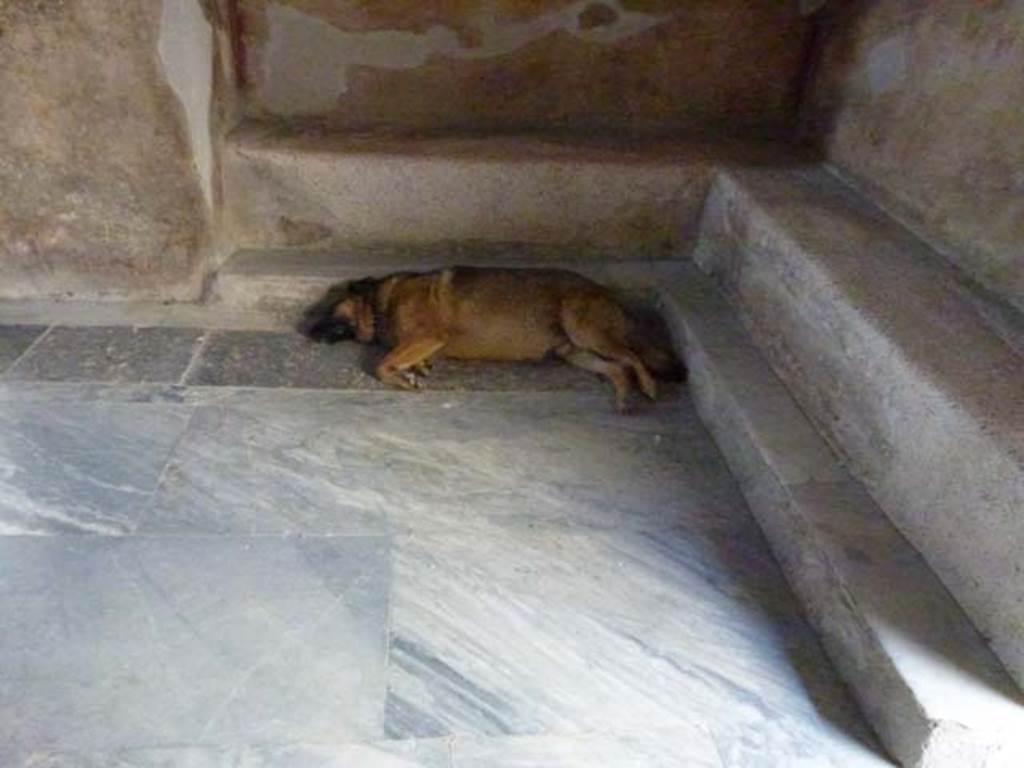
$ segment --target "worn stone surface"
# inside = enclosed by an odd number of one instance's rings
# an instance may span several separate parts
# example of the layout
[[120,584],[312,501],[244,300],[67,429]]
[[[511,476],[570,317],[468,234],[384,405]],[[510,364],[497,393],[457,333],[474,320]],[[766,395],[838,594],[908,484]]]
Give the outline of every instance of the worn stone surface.
[[316,117],[338,127],[363,128],[509,130],[689,130],[763,134],[777,132],[791,122],[794,79],[801,59],[804,28],[795,3],[622,0],[503,0],[485,5],[452,1],[425,3],[409,0],[381,4],[354,0],[244,0],[241,4],[252,88],[250,116]]
[[29,324],[46,326],[53,325],[87,327],[105,326],[203,328],[213,328],[231,330],[294,330],[295,316],[274,311],[254,310],[250,308],[235,308],[215,303],[168,303],[157,301],[78,301],[70,302],[45,298],[12,301],[0,301],[0,324],[9,325]]
[[186,409],[162,404],[148,407],[119,403],[42,403],[7,402],[0,407],[0,535],[52,534],[56,533],[123,534],[133,530],[149,501],[172,449],[185,430],[190,415]]
[[165,79],[156,50],[163,4],[152,0],[64,0],[45,2],[7,2],[0,4],[0,237],[0,296],[70,295],[92,297],[145,297],[190,299],[198,297],[200,257],[205,227],[201,194],[180,104]]
[[5,375],[9,379],[61,381],[97,381],[117,383],[154,382],[177,383],[185,373],[203,335],[201,329],[172,328],[97,327],[76,328],[53,328],[30,352],[22,357]]
[[14,325],[10,326],[0,326],[0,374],[20,357],[42,333],[46,330],[46,326],[38,325]]
[[955,0],[910,3],[888,0],[881,2],[833,3],[836,17],[829,25],[806,115],[831,160],[982,283],[1024,308],[1024,142],[1024,6],[1019,2],[966,3]]
[[664,288],[665,306],[690,365],[691,389],[699,411],[713,433],[782,566],[842,674],[890,751],[906,766],[921,768],[1011,768],[1024,760],[1024,698],[965,615],[918,554],[842,466],[781,383],[709,279],[694,271]]
[[295,332],[287,333],[233,331],[214,331],[211,335],[200,357],[190,372],[186,383],[199,386],[294,387],[332,389],[379,389],[383,386],[373,378],[371,363],[373,348],[354,343],[329,345],[315,344]]
[[793,160],[793,153],[770,142],[593,140],[552,139],[533,136],[444,136],[412,137],[339,135],[319,130],[247,124],[231,134],[224,152],[225,238],[235,249],[296,247],[323,248],[354,242],[447,243],[461,241],[582,245],[648,255],[684,250],[691,244],[703,199],[716,169],[722,166],[780,164]]
[[759,344],[815,422],[842,452],[890,517],[922,553],[1019,681],[1024,681],[1024,584],[1013,576],[1024,570],[1024,529],[1019,512],[1024,501],[1024,359],[983,321],[962,289],[951,267],[926,245],[825,172],[814,170],[804,172],[744,171],[721,177],[709,200],[705,238],[695,258],[731,292]]

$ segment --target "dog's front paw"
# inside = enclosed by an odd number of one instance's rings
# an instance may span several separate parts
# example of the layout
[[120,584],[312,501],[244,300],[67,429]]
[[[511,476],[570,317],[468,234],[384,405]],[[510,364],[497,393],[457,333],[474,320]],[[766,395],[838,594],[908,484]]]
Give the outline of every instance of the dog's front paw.
[[377,377],[383,384],[405,390],[412,390],[419,389],[420,385],[418,378],[412,373],[408,371],[399,371],[392,369],[383,371],[377,370]]

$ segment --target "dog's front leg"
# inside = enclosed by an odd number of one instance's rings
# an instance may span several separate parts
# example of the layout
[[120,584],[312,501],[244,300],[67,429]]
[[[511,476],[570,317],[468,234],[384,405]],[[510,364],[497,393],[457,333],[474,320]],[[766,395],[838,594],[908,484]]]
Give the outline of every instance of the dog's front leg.
[[432,356],[442,349],[445,343],[442,339],[426,338],[401,343],[385,355],[376,368],[377,378],[384,383],[405,389],[415,389],[419,387],[419,382],[412,370],[422,365]]

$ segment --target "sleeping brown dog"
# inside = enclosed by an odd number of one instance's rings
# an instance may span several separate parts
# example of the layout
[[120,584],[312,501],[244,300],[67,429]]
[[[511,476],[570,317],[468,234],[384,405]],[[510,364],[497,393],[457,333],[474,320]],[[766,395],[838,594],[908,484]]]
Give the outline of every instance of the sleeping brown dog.
[[367,344],[379,341],[389,349],[376,368],[377,377],[387,384],[409,389],[419,387],[418,375],[425,375],[433,359],[443,357],[464,360],[537,361],[553,355],[579,367],[605,376],[613,385],[619,410],[625,409],[633,378],[646,397],[654,399],[658,391],[651,371],[677,376],[684,370],[668,351],[637,338],[636,327],[607,289],[575,273],[560,270],[455,267],[426,273],[399,273],[377,279],[369,278],[332,287],[320,301],[307,309],[297,330],[315,341],[330,343],[352,338]]

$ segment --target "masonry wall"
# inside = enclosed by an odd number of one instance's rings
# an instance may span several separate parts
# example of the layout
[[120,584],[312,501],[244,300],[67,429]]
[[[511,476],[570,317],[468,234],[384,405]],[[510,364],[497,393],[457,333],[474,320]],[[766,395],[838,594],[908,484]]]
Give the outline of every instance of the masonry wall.
[[1019,0],[876,0],[872,2],[830,3],[822,26],[820,55],[805,115],[810,133],[821,145],[830,161],[943,251],[976,279],[1024,309],[1024,3]]
[[213,82],[209,78],[213,42],[204,7],[193,0],[109,0],[20,0],[0,3],[0,297],[69,296],[84,298],[135,298],[190,299],[198,297],[213,193],[213,161],[208,116]]
[[791,126],[804,48],[805,21],[792,0],[494,0],[490,2],[399,0],[237,0],[244,35],[249,115],[261,119],[311,120],[344,129],[524,131],[779,134]]

